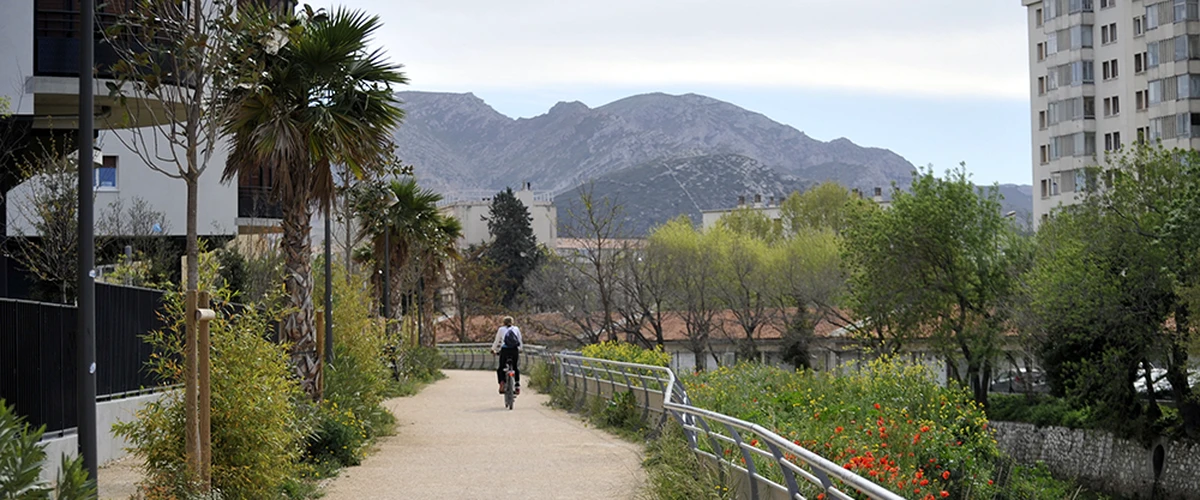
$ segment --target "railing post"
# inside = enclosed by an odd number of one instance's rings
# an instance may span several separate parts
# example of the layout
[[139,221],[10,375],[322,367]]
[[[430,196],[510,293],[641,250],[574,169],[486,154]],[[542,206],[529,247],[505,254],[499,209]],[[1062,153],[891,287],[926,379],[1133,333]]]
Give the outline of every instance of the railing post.
[[793,499],[799,495],[799,491],[798,484],[795,478],[795,474],[790,468],[783,465],[785,462],[789,462],[781,452],[778,446],[770,441],[765,442],[774,457],[785,479],[789,497]]
[[744,464],[745,463],[750,491],[751,496],[751,500],[759,500],[757,479],[755,478],[756,470],[753,460],[753,454],[744,447],[748,446],[744,443],[740,434],[735,427],[727,423],[723,424],[734,441],[737,448],[741,453]]

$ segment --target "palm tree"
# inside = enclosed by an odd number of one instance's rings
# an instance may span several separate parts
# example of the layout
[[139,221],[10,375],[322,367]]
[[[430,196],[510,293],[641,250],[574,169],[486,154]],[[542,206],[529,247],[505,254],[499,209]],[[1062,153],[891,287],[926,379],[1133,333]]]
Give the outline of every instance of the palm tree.
[[234,68],[238,84],[224,98],[234,111],[223,127],[233,142],[222,180],[227,182],[242,173],[264,166],[274,170],[274,195],[283,208],[282,228],[285,257],[285,289],[291,308],[281,324],[292,344],[292,363],[305,391],[313,398],[320,397],[316,385],[317,370],[314,318],[311,233],[311,218],[318,205],[327,211],[335,191],[331,164],[344,164],[360,177],[381,165],[378,159],[390,149],[390,132],[404,118],[391,86],[408,82],[397,64],[388,63],[380,51],[368,51],[366,42],[382,25],[377,17],[339,7],[330,14],[307,7],[298,15],[249,7],[239,14],[254,21],[248,31],[241,34],[239,49],[251,52],[244,67]]
[[424,346],[436,346],[436,337],[434,327],[434,298],[440,289],[447,270],[448,260],[460,258],[457,249],[457,240],[462,237],[463,228],[461,222],[452,216],[439,214],[433,223],[426,240],[421,246],[420,265],[421,287],[419,291],[419,303],[422,321],[420,344]]
[[[359,212],[365,214],[382,214],[384,216],[362,217],[363,230],[372,238],[375,262],[380,266],[387,264],[393,270],[389,287],[392,296],[384,299],[389,301],[392,316],[389,320],[398,319],[400,308],[395,306],[399,297],[405,295],[402,270],[406,269],[414,252],[429,240],[439,218],[437,205],[442,196],[430,190],[420,188],[414,179],[406,177],[381,185],[369,186],[358,193],[356,204]],[[389,206],[380,201],[388,194],[382,191],[390,191],[396,202]],[[391,247],[385,247],[384,230],[390,231],[388,238]]]

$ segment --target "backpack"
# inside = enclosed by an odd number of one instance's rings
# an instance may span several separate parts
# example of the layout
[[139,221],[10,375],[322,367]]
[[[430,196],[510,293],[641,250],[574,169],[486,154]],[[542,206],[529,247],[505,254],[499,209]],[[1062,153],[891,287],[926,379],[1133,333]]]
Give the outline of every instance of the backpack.
[[519,342],[517,336],[513,331],[510,326],[504,337],[503,342],[503,348],[519,348]]

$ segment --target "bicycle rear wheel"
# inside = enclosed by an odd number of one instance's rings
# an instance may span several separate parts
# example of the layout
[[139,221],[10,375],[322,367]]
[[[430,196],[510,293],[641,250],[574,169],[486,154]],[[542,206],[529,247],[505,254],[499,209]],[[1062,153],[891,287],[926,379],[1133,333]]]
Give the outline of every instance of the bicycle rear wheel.
[[506,372],[505,397],[505,405],[507,409],[512,410],[515,399],[514,389],[515,383],[512,369]]

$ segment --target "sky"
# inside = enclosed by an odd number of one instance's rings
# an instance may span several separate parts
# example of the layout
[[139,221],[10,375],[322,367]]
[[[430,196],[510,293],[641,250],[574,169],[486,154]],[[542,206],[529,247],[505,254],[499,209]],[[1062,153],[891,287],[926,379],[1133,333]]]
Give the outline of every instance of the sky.
[[404,66],[411,83],[406,90],[474,93],[500,112],[513,118],[543,115],[558,101],[579,101],[593,108],[632,95],[653,92],[704,94],[752,110],[825,141],[845,137],[860,145],[891,149],[918,166],[932,165],[939,172],[965,161],[976,183],[1031,183],[1028,41],[1025,9],[1018,0],[588,0],[339,0],[338,4],[379,15],[385,25],[372,43]]

